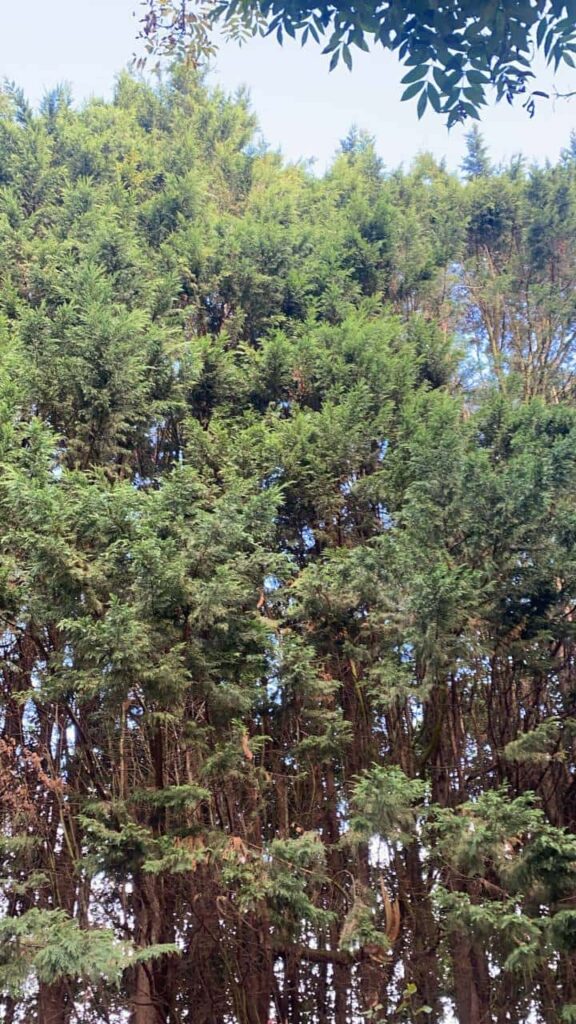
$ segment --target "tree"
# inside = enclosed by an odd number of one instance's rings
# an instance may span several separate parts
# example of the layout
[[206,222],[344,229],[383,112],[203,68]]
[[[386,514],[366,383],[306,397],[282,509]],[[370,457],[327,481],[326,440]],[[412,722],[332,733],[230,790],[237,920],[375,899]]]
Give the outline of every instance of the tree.
[[488,151],[477,125],[473,125],[470,131],[466,134],[465,138],[467,151],[466,155],[462,162],[461,169],[466,178],[469,180],[486,176],[490,173],[491,167]]
[[157,88],[122,75],[112,103],[92,101],[78,111],[60,90],[36,114],[14,87],[0,95],[0,852],[0,1015],[7,1024],[268,1024],[347,1024],[351,1021],[513,1024],[570,1020],[576,1006],[575,663],[576,522],[574,269],[576,185],[573,162],[463,181],[424,154],[406,171],[385,171],[370,139],[352,132],[322,178],[253,145],[254,120],[244,100],[209,91],[191,68],[178,65]]
[[417,99],[418,116],[422,116],[429,105],[437,113],[446,113],[448,125],[474,117],[487,102],[487,89],[494,88],[497,100],[512,102],[519,96],[530,115],[534,112],[535,97],[546,95],[532,88],[534,73],[531,68],[534,51],[542,49],[549,64],[557,68],[563,61],[573,68],[576,48],[575,7],[571,0],[537,0],[520,4],[506,0],[460,0],[456,3],[429,4],[417,1],[407,4],[394,0],[373,4],[304,4],[243,1],[230,3],[217,0],[146,0],[141,32],[149,52],[159,56],[185,53],[194,60],[213,54],[216,29],[239,41],[256,34],[275,34],[280,44],[286,35],[323,45],[323,53],[330,54],[330,69],[341,60],[351,69],[353,47],[367,50],[371,41],[395,53],[410,68],[401,80],[406,86],[402,99]]

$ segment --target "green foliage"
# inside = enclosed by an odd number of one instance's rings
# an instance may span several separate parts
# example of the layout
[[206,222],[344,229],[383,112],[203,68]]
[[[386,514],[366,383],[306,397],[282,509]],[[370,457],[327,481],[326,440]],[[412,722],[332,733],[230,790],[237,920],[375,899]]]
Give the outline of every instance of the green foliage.
[[17,918],[9,917],[0,922],[0,984],[3,990],[18,994],[33,974],[39,981],[52,982],[62,977],[98,980],[103,977],[118,981],[122,971],[130,961],[131,951],[128,945],[119,941],[111,929],[80,929],[78,923],[59,910],[45,911],[33,908]]
[[[456,3],[429,4],[414,0],[408,4],[390,0],[385,3],[362,4],[315,4],[259,2],[174,2],[170,0],[146,0],[140,31],[148,53],[158,56],[186,55],[196,61],[215,54],[214,34],[217,30],[240,42],[257,34],[274,35],[281,46],[286,36],[323,45],[323,53],[330,56],[330,71],[341,61],[352,70],[354,48],[367,51],[371,42],[395,53],[409,68],[402,78],[404,100],[416,99],[419,118],[429,106],[436,112],[448,113],[448,126],[470,117],[479,118],[479,110],[486,104],[486,87],[493,87],[498,98],[513,102],[517,96],[525,97],[523,106],[533,115],[536,97],[547,95],[531,88],[535,74],[530,68],[534,49],[542,50],[547,62],[557,68],[562,62],[574,68],[575,35],[573,3],[538,0],[534,3],[497,3],[492,0],[460,0]],[[146,60],[140,57],[137,62],[140,67]]]
[[355,894],[355,897],[343,923],[340,938],[340,945],[342,949],[353,952],[368,946],[380,956],[385,955],[389,952],[390,944],[386,934],[377,928],[374,918],[374,907],[369,905],[366,901],[365,894]]
[[417,779],[410,779],[397,767],[385,768],[378,765],[366,772],[359,780],[354,789],[354,803],[362,811],[352,817],[350,824],[352,835],[367,840],[376,834],[385,838],[387,842],[407,844],[413,841],[418,810],[416,804],[422,804],[426,793],[426,784]]
[[59,90],[35,114],[12,86],[0,95],[0,604],[2,656],[0,667],[0,1016],[13,1020],[149,1021],[141,1007],[158,1006],[161,1022],[266,1024],[275,1006],[293,1024],[352,1018],[442,1021],[479,1005],[488,1024],[559,1020],[574,1006],[574,645],[576,438],[574,391],[576,180],[569,150],[555,168],[482,168],[460,180],[424,154],[406,172],[385,170],[370,138],[352,128],[323,178],[255,146],[247,102],[210,92],[190,68],[178,67],[157,89],[122,75],[112,104],[93,101],[77,111]]

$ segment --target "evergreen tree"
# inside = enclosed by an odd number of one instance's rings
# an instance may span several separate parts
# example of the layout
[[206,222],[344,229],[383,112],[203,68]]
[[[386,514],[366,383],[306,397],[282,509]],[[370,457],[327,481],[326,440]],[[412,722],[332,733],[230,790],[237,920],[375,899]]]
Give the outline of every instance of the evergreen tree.
[[467,180],[471,180],[489,175],[491,170],[491,166],[486,146],[477,125],[473,125],[469,132],[466,133],[465,137],[467,153],[462,162],[461,169]]
[[573,265],[576,183],[570,160],[556,167],[504,169],[464,182],[424,155],[406,172],[386,172],[369,139],[351,138],[322,179],[251,144],[255,123],[243,97],[230,100],[185,67],[156,89],[123,75],[112,103],[93,101],[76,111],[60,89],[35,114],[12,86],[0,95],[0,614],[2,622],[0,681],[0,1011],[5,1024],[268,1024],[348,1024],[356,1020],[477,1024],[547,1024],[574,1019],[576,1003],[574,608],[576,573]]

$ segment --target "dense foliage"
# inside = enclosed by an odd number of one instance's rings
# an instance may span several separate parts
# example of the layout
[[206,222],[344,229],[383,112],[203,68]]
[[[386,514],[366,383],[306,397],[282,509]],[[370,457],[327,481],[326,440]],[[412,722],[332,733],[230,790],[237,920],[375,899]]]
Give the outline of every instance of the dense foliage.
[[555,167],[494,169],[478,135],[472,135],[462,179],[422,155],[408,172],[387,172],[366,136],[352,130],[324,178],[257,147],[247,103],[208,92],[193,73],[178,67],[162,89],[121,77],[112,104],[93,101],[78,113],[60,88],[34,114],[15,87],[0,95],[0,461],[2,648],[0,738],[0,1009],[4,1024],[237,1024],[449,1021],[453,1009],[460,1024],[576,1021],[575,507],[576,146]]
[[402,99],[416,99],[419,118],[427,108],[446,113],[448,126],[475,116],[487,101],[487,88],[493,90],[497,100],[522,98],[524,107],[533,115],[536,97],[548,95],[533,87],[535,76],[532,67],[535,52],[541,49],[548,63],[557,68],[563,62],[575,68],[576,36],[576,2],[570,0],[380,0],[375,2],[311,3],[271,0],[142,0],[141,34],[148,52],[159,56],[183,54],[197,62],[214,53],[216,32],[240,41],[257,34],[274,34],[281,45],[286,36],[321,45],[325,54],[330,54],[330,71],[341,60],[351,69],[354,49],[367,50],[372,43],[396,54],[409,68],[402,81],[406,86]]

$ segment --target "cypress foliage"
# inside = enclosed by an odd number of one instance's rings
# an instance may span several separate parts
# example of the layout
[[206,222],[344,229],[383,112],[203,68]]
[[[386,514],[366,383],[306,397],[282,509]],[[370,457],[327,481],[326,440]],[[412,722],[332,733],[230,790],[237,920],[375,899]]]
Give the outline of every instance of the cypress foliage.
[[247,101],[208,91],[196,74],[178,66],[157,90],[123,75],[111,104],[94,101],[76,112],[65,88],[52,91],[36,115],[14,86],[0,95],[0,604],[2,657],[0,681],[0,1008],[5,1024],[117,1024],[330,1024],[360,1021],[511,1024],[576,1020],[575,560],[576,422],[574,403],[576,179],[569,151],[557,167],[525,169],[521,163],[463,182],[424,156],[407,173],[386,171],[367,136],[352,132],[323,179],[256,146]]

